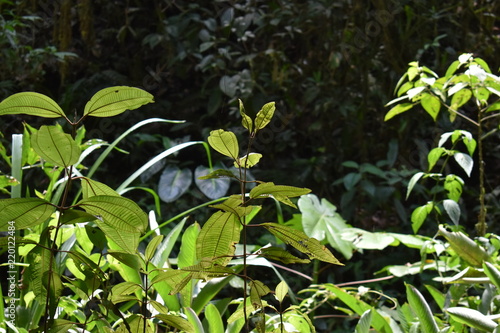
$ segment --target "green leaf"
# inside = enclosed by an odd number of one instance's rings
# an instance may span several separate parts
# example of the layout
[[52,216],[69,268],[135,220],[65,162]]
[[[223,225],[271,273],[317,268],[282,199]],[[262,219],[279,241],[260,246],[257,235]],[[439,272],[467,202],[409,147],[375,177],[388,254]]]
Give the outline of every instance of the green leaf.
[[178,329],[181,331],[190,332],[194,332],[194,328],[191,323],[190,323],[185,319],[180,316],[177,315],[159,314],[155,316],[155,317],[167,325]]
[[456,60],[449,66],[446,72],[445,77],[449,78],[450,77],[454,74],[460,65],[460,62],[457,60]]
[[445,210],[455,225],[459,225],[460,214],[461,214],[460,208],[457,202],[451,199],[447,199],[443,200],[443,205],[445,209]]
[[443,236],[447,240],[454,251],[463,259],[471,265],[475,267],[481,267],[484,262],[490,260],[489,256],[486,251],[477,244],[467,236],[461,232],[449,232],[445,230],[441,225],[438,233]]
[[438,115],[440,110],[441,105],[440,100],[439,98],[431,94],[425,94],[421,100],[421,104],[425,111],[436,121]]
[[355,248],[352,242],[348,241],[342,239],[342,231],[348,227],[345,220],[336,212],[336,207],[324,198],[320,202],[317,196],[310,194],[308,194],[301,197],[298,201],[298,206],[302,214],[302,224],[304,231],[307,236],[312,237],[320,241],[327,239],[330,245],[339,252],[347,259],[351,258]]
[[235,245],[239,242],[241,226],[237,219],[232,213],[226,212],[218,211],[209,218],[203,226],[197,240],[196,249],[198,259],[209,258],[213,258],[214,264],[218,264],[224,266],[230,262],[231,258],[235,251]]
[[116,86],[103,89],[97,92],[87,103],[84,110],[84,116],[105,117],[109,117],[117,115],[126,111],[127,110],[133,110],[138,108],[143,105],[154,102],[153,96],[144,90],[138,88],[123,86]]
[[158,193],[160,197],[163,201],[168,203],[173,202],[185,193],[189,188],[192,182],[192,173],[190,169],[181,169],[176,166],[169,165],[163,171],[158,184]]
[[64,333],[71,332],[74,327],[76,323],[75,322],[62,319],[55,319],[51,325],[50,328],[50,332],[53,333]]
[[22,92],[10,96],[2,101],[0,104],[0,115],[19,114],[23,114],[48,118],[66,117],[63,111],[55,101],[45,95],[33,92]]
[[239,151],[239,146],[238,141],[235,134],[232,132],[220,129],[216,130],[210,132],[210,136],[208,138],[208,142],[213,149],[225,156],[231,157],[234,161],[238,159]]
[[427,333],[438,333],[439,329],[435,319],[434,318],[431,310],[428,304],[420,292],[413,286],[409,284],[405,284],[406,286],[406,291],[409,305],[413,310],[419,319],[420,325],[422,332]]
[[33,227],[44,222],[54,213],[56,208],[47,201],[39,198],[15,198],[13,199],[4,199],[0,200],[0,231],[7,231],[9,227],[13,227],[13,230],[19,230]]
[[95,220],[97,218],[93,215],[92,215],[80,210],[70,209],[66,210],[64,210],[61,214],[61,223],[64,224],[72,224],[90,222]]
[[157,249],[161,243],[164,237],[163,235],[157,235],[149,242],[146,248],[144,256],[145,257],[145,261],[148,262],[153,258],[155,253]]
[[413,107],[413,103],[402,103],[395,106],[388,111],[384,118],[384,121],[388,121],[389,120],[395,116],[400,114],[411,109]]
[[452,318],[461,323],[465,324],[470,327],[483,331],[492,332],[498,327],[497,323],[480,312],[476,310],[463,307],[452,307],[445,310]]
[[239,98],[239,106],[240,114],[242,117],[242,126],[247,129],[250,133],[253,133],[253,122],[251,118],[246,114],[243,103]]
[[[250,192],[250,198],[254,199],[257,198],[264,198],[268,197],[273,196],[278,200],[282,202],[282,198],[295,197],[304,195],[310,192],[310,189],[281,185],[276,185],[270,181],[266,183],[262,183],[253,188]],[[283,202],[294,207],[296,206],[291,203],[289,203]]]
[[69,134],[64,133],[60,127],[56,126],[49,126],[43,125],[37,132],[32,135],[31,140],[31,145],[37,154],[50,163],[59,166],[68,167],[78,162],[81,152],[79,147]]
[[93,227],[89,225],[85,225],[86,234],[92,243],[97,249],[101,251],[105,248],[107,241],[105,235],[102,230],[98,229],[100,228]]
[[472,91],[469,89],[462,89],[452,95],[451,103],[450,107],[455,111],[462,106],[468,102],[472,96]]
[[[177,263],[179,268],[189,267],[193,265],[197,262],[196,249],[196,241],[201,229],[198,223],[194,223],[194,224],[190,226],[183,232],[182,237]],[[193,291],[192,282],[190,281],[186,287],[181,292],[181,298],[183,306],[191,307]]]
[[424,172],[417,172],[417,173],[413,175],[408,184],[406,198],[407,200],[411,192],[416,184],[425,174]]
[[472,157],[466,154],[458,152],[456,152],[453,156],[456,162],[459,164],[469,177],[470,177],[473,167],[474,162],[473,161]]
[[109,249],[107,253],[116,259],[120,262],[134,269],[134,270],[139,271],[145,267],[143,259],[138,255],[138,254]]
[[207,179],[222,178],[233,178],[237,179],[237,178],[230,170],[222,169],[218,169],[204,176],[201,176],[197,177],[197,178],[205,180]]
[[452,175],[447,175],[444,184],[444,188],[447,192],[447,194],[448,198],[455,201],[456,203],[460,199],[463,189],[463,181],[458,176],[454,175],[450,174]]
[[125,301],[122,296],[127,295],[129,295],[141,289],[141,286],[133,282],[127,282],[127,281],[115,285],[112,287],[111,292],[112,296],[111,301],[116,304]]
[[106,184],[96,181],[86,177],[80,177],[81,183],[83,196],[83,200],[94,196],[102,195],[115,196],[119,196],[119,194]]
[[217,170],[211,173],[206,176],[210,169],[201,165],[196,168],[194,173],[195,183],[203,194],[212,200],[225,196],[228,190],[230,185],[230,181],[226,175],[229,173],[233,178],[235,176],[228,170]]
[[259,162],[262,157],[262,154],[256,153],[248,153],[250,154],[244,156],[240,158],[236,161],[234,162],[234,166],[237,168],[243,167],[244,168],[249,168],[254,166]]
[[442,157],[440,156],[446,155],[446,149],[442,147],[436,147],[431,150],[428,155],[428,162],[429,166],[428,169],[430,172],[440,158]]
[[359,321],[355,328],[355,333],[369,333],[371,325],[373,309],[369,309],[362,314]]
[[98,195],[80,201],[77,205],[89,213],[98,217],[97,221],[101,221],[97,224],[105,224],[120,231],[131,232],[144,233],[148,225],[148,217],[135,202],[127,198],[105,195]]
[[285,281],[281,281],[277,286],[275,292],[275,296],[277,300],[281,303],[283,302],[288,293],[288,286],[286,282]]
[[424,205],[416,208],[412,213],[411,218],[413,232],[416,234],[420,228],[430,212],[434,209],[434,204],[433,202],[429,202]]
[[215,305],[211,303],[210,303],[206,306],[205,311],[205,317],[208,323],[208,332],[211,333],[224,333],[224,325],[222,319],[222,317],[219,311]]
[[264,105],[261,110],[257,113],[255,121],[255,132],[262,129],[267,125],[268,125],[272,118],[274,114],[275,110],[275,102],[271,102]]
[[494,264],[488,262],[484,262],[482,266],[486,275],[487,275],[491,282],[498,289],[496,290],[500,290],[500,272],[497,267],[493,265]]
[[309,257],[311,259],[316,259],[338,265],[342,265],[325,246],[322,245],[317,239],[309,237],[304,233],[287,226],[274,223],[262,223],[261,225],[278,238],[285,243],[292,246]]
[[282,262],[286,264],[301,263],[308,263],[311,261],[308,259],[302,259],[297,257],[293,255],[289,252],[281,248],[277,247],[267,247],[259,249],[259,255],[270,260],[276,260]]
[[263,297],[271,292],[271,291],[265,284],[260,281],[256,280],[252,280],[249,284],[250,288],[250,297],[252,305],[255,309],[261,309],[263,306],[262,301],[262,297]]

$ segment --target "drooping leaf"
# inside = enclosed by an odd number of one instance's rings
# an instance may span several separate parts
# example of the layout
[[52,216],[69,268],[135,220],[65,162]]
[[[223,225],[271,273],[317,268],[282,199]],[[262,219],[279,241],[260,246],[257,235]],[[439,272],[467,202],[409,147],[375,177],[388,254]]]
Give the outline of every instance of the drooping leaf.
[[302,214],[302,224],[304,231],[307,236],[315,238],[320,241],[322,241],[326,238],[331,246],[341,253],[347,259],[351,258],[355,248],[352,242],[344,240],[341,238],[342,231],[348,227],[345,221],[336,211],[336,207],[324,198],[320,202],[317,196],[312,194],[302,195],[298,202],[298,206]]
[[491,263],[489,262],[484,262],[482,267],[483,267],[485,273],[488,277],[493,285],[498,289],[500,289],[500,272],[498,268]]
[[208,142],[213,149],[225,156],[231,157],[234,161],[238,158],[239,152],[239,146],[238,141],[235,134],[232,132],[220,129],[216,130],[210,132],[210,136],[208,138]]
[[126,111],[127,110],[133,110],[138,108],[143,105],[154,102],[153,96],[144,90],[138,88],[123,86],[117,86],[115,87],[108,87],[97,92],[87,103],[84,110],[84,116],[105,117],[109,117],[117,115]]
[[282,262],[286,264],[301,263],[309,263],[310,261],[309,259],[305,259],[299,258],[291,254],[290,252],[278,247],[266,247],[259,250],[259,255],[269,260],[276,260]]
[[239,108],[240,114],[242,117],[242,126],[247,129],[250,133],[253,133],[253,122],[251,118],[246,114],[243,103],[241,100],[237,100],[239,101]]
[[174,327],[180,330],[180,331],[191,332],[195,332],[193,325],[190,323],[185,319],[180,316],[177,315],[159,314],[155,316],[155,317],[169,326]]
[[255,121],[255,130],[257,133],[257,131],[262,129],[269,124],[274,114],[275,110],[275,102],[271,102],[264,105],[261,110],[257,113]]
[[409,304],[419,319],[422,331],[428,333],[438,333],[439,329],[436,321],[433,316],[432,312],[428,304],[425,299],[419,291],[413,286],[409,284],[406,284],[406,292]]
[[457,203],[460,198],[462,193],[463,183],[462,179],[459,177],[455,175],[447,175],[443,186],[447,193],[448,198],[455,201]]
[[82,187],[83,199],[89,198],[93,196],[102,195],[115,196],[119,196],[119,194],[106,184],[96,181],[86,177],[80,177]]
[[413,107],[413,103],[402,103],[395,106],[388,111],[384,118],[384,121],[388,121],[389,120],[395,116],[409,110]]
[[0,115],[19,114],[23,114],[48,118],[53,118],[64,117],[65,115],[63,111],[57,103],[45,95],[34,92],[22,92],[10,96],[2,101],[0,104]]
[[149,242],[147,246],[144,255],[146,263],[147,262],[151,260],[154,256],[156,251],[161,243],[164,237],[163,235],[157,235]]
[[439,234],[443,236],[448,241],[455,252],[463,259],[471,265],[475,267],[481,267],[484,261],[489,261],[490,258],[486,251],[462,232],[449,232],[441,226],[439,228]]
[[457,202],[451,199],[447,199],[443,200],[443,205],[445,209],[445,210],[455,225],[459,225],[459,221],[461,213],[460,208]]
[[262,158],[262,154],[256,153],[248,153],[250,154],[244,156],[240,158],[236,161],[234,162],[234,166],[237,168],[243,167],[248,168],[255,166],[260,160]]
[[[222,178],[217,177],[205,179],[202,178],[209,173],[210,169],[201,165],[196,168],[194,173],[195,183],[202,192],[204,194],[210,199],[214,200],[215,199],[225,196],[229,188],[230,182],[229,178],[226,177]],[[220,171],[227,172],[232,175],[231,171],[225,170],[218,170]],[[214,173],[210,173],[211,176]]]
[[110,226],[118,231],[144,233],[148,225],[148,217],[135,202],[127,198],[105,195],[98,195],[86,199],[82,199],[77,205],[89,213],[98,217],[97,221]]
[[69,134],[64,133],[60,127],[56,126],[49,126],[43,125],[38,131],[31,136],[31,145],[36,152],[40,156],[49,163],[59,166],[68,167],[78,162],[81,152],[79,147]]
[[135,253],[126,252],[122,251],[109,249],[107,253],[116,259],[121,263],[130,267],[137,271],[139,271],[145,267],[145,265],[144,261],[141,256]]
[[112,287],[111,292],[111,297],[112,295],[111,301],[116,304],[117,303],[125,301],[122,297],[124,295],[129,295],[141,289],[141,286],[133,282],[126,281],[117,284]]
[[325,246],[322,245],[317,239],[309,237],[304,233],[287,226],[274,223],[262,223],[261,225],[278,238],[285,243],[292,246],[309,257],[311,259],[316,259],[338,265],[342,265]]
[[408,184],[406,198],[407,200],[411,192],[416,184],[425,173],[423,172],[417,172],[417,173],[413,175]]
[[470,178],[474,163],[472,157],[466,154],[458,152],[456,152],[453,156],[455,160],[466,173]]
[[176,166],[168,165],[163,171],[159,181],[158,188],[158,193],[160,197],[163,201],[168,203],[173,202],[185,193],[189,188],[192,182],[192,173],[190,169],[180,169]]
[[480,312],[476,310],[468,308],[462,307],[451,307],[445,310],[451,317],[457,321],[475,329],[482,331],[489,332],[494,332],[498,325],[497,323]]
[[27,280],[30,287],[30,291],[33,291],[36,298],[41,302],[46,302],[47,290],[44,284],[44,276],[53,268],[53,263],[51,251],[49,249],[50,232],[51,230],[49,226],[42,231],[38,244],[42,246],[37,246],[28,253],[27,260],[30,263],[22,277]]
[[232,213],[219,211],[211,216],[205,223],[202,228],[197,240],[196,249],[198,259],[200,260],[204,258],[213,258],[215,264],[223,266],[227,265],[232,258],[230,257],[234,254],[236,244],[239,242],[241,225],[236,217]]
[[431,150],[428,155],[428,161],[429,167],[428,165],[428,170],[431,171],[441,156],[442,156],[446,154],[446,149],[442,147],[436,147]]
[[254,199],[257,198],[266,198],[272,196],[277,200],[295,208],[297,207],[287,198],[289,197],[295,197],[299,196],[304,195],[310,192],[310,189],[283,185],[276,185],[270,181],[266,183],[262,183],[253,188],[250,192],[250,198]]
[[369,333],[371,325],[373,311],[375,311],[373,309],[369,309],[362,314],[359,321],[355,328],[355,333]]
[[416,234],[420,228],[430,212],[434,209],[434,203],[430,201],[424,205],[416,208],[414,210],[412,213],[411,218],[413,232]]
[[263,307],[262,304],[262,297],[263,297],[271,292],[271,291],[265,284],[258,280],[252,280],[249,285],[250,285],[250,296],[251,302],[254,308],[256,309],[260,309]]
[[39,198],[14,198],[12,199],[4,199],[0,200],[0,231],[7,231],[9,226],[13,226],[17,230],[19,230],[33,227],[44,222],[54,213],[56,208],[47,201]]
[[421,104],[425,111],[432,117],[435,122],[436,120],[440,110],[441,105],[440,100],[439,98],[431,94],[425,94],[423,98],[421,100]]

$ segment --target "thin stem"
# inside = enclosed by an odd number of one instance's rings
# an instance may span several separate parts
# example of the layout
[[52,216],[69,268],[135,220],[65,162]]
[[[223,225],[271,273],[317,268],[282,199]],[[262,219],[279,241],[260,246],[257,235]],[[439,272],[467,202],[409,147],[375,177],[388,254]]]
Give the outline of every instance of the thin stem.
[[486,232],[487,227],[486,220],[486,215],[487,211],[485,203],[485,187],[484,183],[485,173],[483,151],[483,138],[482,140],[483,133],[482,124],[484,120],[482,117],[482,113],[480,110],[478,113],[478,120],[479,124],[478,129],[478,149],[479,171],[479,197],[480,209],[478,217],[478,222],[476,225],[476,230],[479,236],[484,236]]

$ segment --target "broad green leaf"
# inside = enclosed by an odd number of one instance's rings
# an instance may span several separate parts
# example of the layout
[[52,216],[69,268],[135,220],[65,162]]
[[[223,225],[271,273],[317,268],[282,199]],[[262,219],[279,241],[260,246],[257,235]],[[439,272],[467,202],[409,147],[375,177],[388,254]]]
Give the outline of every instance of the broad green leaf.
[[451,100],[451,106],[450,104],[451,109],[455,110],[456,111],[462,106],[468,102],[472,96],[472,91],[469,89],[462,89],[460,90],[454,94]]
[[456,60],[449,66],[446,72],[445,77],[449,78],[450,77],[454,74],[460,65],[460,62],[457,60]]
[[277,300],[281,303],[283,302],[288,293],[288,286],[286,282],[285,281],[281,281],[277,286],[275,292],[275,296]]
[[[233,195],[220,204],[215,205],[211,205],[210,207],[222,210],[222,211],[231,213],[235,215],[238,220],[242,223],[244,217],[250,215],[256,206],[242,206],[241,196],[237,195]],[[244,221],[247,222],[249,221]]]
[[[200,227],[198,223],[194,223],[194,224],[188,227],[182,235],[181,245],[180,247],[177,264],[179,268],[183,269],[182,268],[194,265],[197,261],[196,250],[196,241],[198,236],[200,232]],[[186,288],[182,289],[180,293],[183,306],[191,307],[193,291],[192,280],[187,284]]]
[[440,156],[446,155],[446,149],[442,147],[436,147],[431,150],[428,155],[428,161],[429,167],[428,165],[428,169],[430,172],[440,158],[442,157]]
[[308,259],[302,259],[295,256],[290,253],[290,252],[278,247],[266,247],[259,250],[259,255],[269,260],[274,260],[282,262],[286,264],[301,263],[308,263],[311,261]]
[[119,194],[107,185],[97,181],[91,179],[86,177],[80,177],[83,196],[83,200],[95,196],[102,195],[115,196],[119,196]]
[[457,202],[451,199],[447,199],[443,200],[443,205],[445,209],[445,210],[455,225],[459,225],[460,214],[461,214],[460,208]]
[[197,264],[179,269],[185,272],[189,272],[189,279],[201,279],[204,281],[208,281],[213,278],[226,277],[234,273],[233,268],[226,267],[216,264],[212,258],[204,258]]
[[[228,173],[233,177],[235,176],[228,170],[217,170],[209,174],[210,169],[201,165],[196,168],[194,173],[195,183],[203,194],[212,200],[222,197],[226,195],[230,185],[230,179],[226,176]],[[203,177],[208,174],[211,177]],[[217,175],[222,175],[222,177],[216,176]]]
[[425,285],[426,288],[429,293],[430,293],[434,300],[441,310],[443,310],[445,306],[447,296],[437,288],[431,285]]
[[47,201],[42,199],[34,198],[14,198],[12,199],[4,199],[0,200],[0,231],[7,231],[11,226],[11,230],[19,230],[34,227],[44,222],[55,212],[56,208]]
[[316,259],[338,265],[342,265],[325,246],[322,245],[317,239],[309,237],[304,233],[287,226],[274,223],[262,223],[261,225],[278,238],[285,243],[292,246],[309,257],[311,259]]
[[228,264],[234,254],[236,245],[239,241],[240,237],[240,232],[241,226],[237,219],[232,213],[219,211],[215,213],[206,221],[201,230],[197,240],[196,247],[197,256],[199,260],[206,258],[210,258],[214,260],[214,264],[218,264],[224,266]]
[[240,158],[236,161],[234,162],[234,166],[237,168],[243,167],[244,168],[249,168],[254,166],[259,162],[262,157],[262,154],[256,153],[248,153],[250,154],[244,156]]
[[471,265],[475,267],[481,267],[484,261],[489,261],[490,258],[486,251],[477,244],[462,232],[449,232],[445,230],[441,225],[439,228],[439,234],[443,236],[447,240],[454,251],[463,259]]
[[389,246],[396,246],[400,243],[392,234],[381,232],[369,232],[365,230],[356,228],[347,228],[343,230],[340,236],[343,241],[349,242],[353,244],[354,249],[368,249],[375,250],[373,249],[381,250]]
[[309,189],[283,185],[276,185],[270,181],[266,183],[262,183],[253,188],[250,192],[250,198],[255,198],[273,196],[278,196],[295,197],[307,194],[312,190]]
[[486,112],[490,112],[500,110],[500,101],[498,101],[490,105],[489,106],[486,110]]
[[149,242],[146,248],[144,256],[145,257],[145,261],[148,262],[153,258],[155,253],[162,241],[164,237],[163,235],[157,235]]
[[252,280],[249,284],[250,288],[250,297],[252,305],[255,309],[261,309],[263,306],[262,301],[262,297],[263,297],[271,292],[271,291],[265,284],[260,281],[256,280]]
[[239,108],[240,114],[242,117],[242,126],[247,129],[250,133],[253,133],[253,122],[251,118],[246,114],[243,103],[241,100],[237,100],[239,101]]
[[133,110],[138,108],[143,105],[154,102],[153,96],[144,90],[138,88],[123,86],[116,86],[103,89],[97,92],[87,103],[84,110],[84,116],[105,117],[109,117],[117,115],[126,111],[127,110]]
[[174,327],[180,330],[181,331],[190,332],[194,332],[194,328],[192,324],[190,323],[185,319],[178,315],[159,314],[154,317],[156,318],[164,323],[169,326]]
[[475,329],[487,332],[493,332],[498,327],[497,323],[480,312],[476,310],[468,308],[462,307],[452,307],[445,310],[451,317],[457,321]]
[[412,82],[407,82],[402,85],[401,86],[397,91],[397,96],[399,97],[406,93],[406,92],[414,87],[414,83]]
[[73,331],[72,329],[74,328],[76,324],[75,322],[63,319],[55,319],[51,325],[50,328],[50,332],[53,333],[65,333]]
[[48,118],[66,117],[63,111],[57,103],[45,95],[33,92],[22,92],[10,96],[2,101],[0,104],[0,115],[19,114],[23,114]]
[[472,157],[466,154],[458,152],[456,152],[453,156],[455,160],[466,173],[470,178],[474,163]]
[[192,182],[192,173],[190,169],[181,169],[176,166],[168,165],[163,171],[158,184],[158,193],[160,197],[163,201],[168,203],[173,202],[185,193],[189,188]]
[[324,198],[320,202],[317,196],[312,194],[308,194],[300,197],[298,201],[298,206],[302,214],[302,224],[304,231],[307,236],[312,237],[320,241],[327,239],[330,245],[342,254],[346,259],[350,259],[356,247],[349,241],[343,240],[341,236],[343,230],[349,227],[346,222],[336,211],[336,207]]
[[371,325],[373,309],[369,309],[362,314],[359,321],[355,328],[355,333],[369,333]]
[[80,210],[70,209],[66,209],[68,210],[64,210],[61,214],[61,223],[64,224],[72,224],[90,222],[95,220],[97,218],[93,215],[92,215]]
[[[364,302],[358,297],[347,292],[343,289],[334,285],[328,283],[323,286],[335,295],[345,304],[357,314],[361,316],[367,311],[371,310],[372,308],[370,305]],[[389,320],[383,317],[379,312],[375,310],[372,314],[372,318],[371,325],[377,333],[392,333],[393,331],[390,326]]]
[[85,227],[86,233],[91,242],[94,246],[96,246],[97,250],[100,251],[104,250],[107,242],[105,235],[102,230],[98,229],[100,228],[93,227],[87,224]]
[[436,321],[433,316],[433,314],[428,304],[420,292],[413,286],[409,284],[406,284],[406,292],[409,304],[419,319],[420,325],[422,332],[429,333],[438,333],[439,329]]
[[456,203],[460,199],[463,189],[463,182],[460,177],[459,177],[455,175],[447,175],[444,184],[444,188],[447,192],[447,194],[448,198],[455,201]]
[[422,172],[417,172],[417,173],[413,175],[408,184],[408,185],[406,197],[407,200],[411,192],[416,184],[422,177],[426,173]]
[[262,108],[257,114],[255,120],[255,132],[262,129],[269,124],[274,114],[275,110],[275,102],[271,102],[266,104],[262,107]]
[[420,228],[430,212],[434,209],[434,204],[433,202],[429,202],[424,205],[416,208],[412,213],[411,218],[413,232],[416,234]]
[[204,176],[202,176],[196,177],[203,180],[218,178],[237,178],[234,174],[234,173],[229,170],[223,169],[218,169]]
[[412,103],[402,103],[395,106],[388,111],[384,118],[384,121],[388,121],[389,120],[395,116],[400,114],[411,109],[412,108],[414,104]]
[[441,105],[440,100],[439,98],[431,94],[425,94],[423,98],[421,100],[421,104],[425,111],[432,117],[435,122],[436,120],[440,110]]
[[476,89],[473,89],[473,94],[476,99],[482,104],[486,104],[488,99],[490,96],[490,92],[487,88],[483,87],[480,87]]
[[206,306],[205,311],[205,317],[208,323],[208,332],[211,333],[224,333],[224,325],[222,320],[222,316],[217,308],[213,303],[210,303]]
[[135,253],[124,252],[122,251],[109,249],[107,253],[116,259],[121,263],[130,267],[137,271],[144,269],[145,265],[144,261],[141,256]]
[[[411,89],[407,91],[407,95],[410,100],[411,100],[417,97],[422,98],[423,96],[424,95],[420,95],[426,88],[426,86],[418,86],[416,87]],[[425,95],[428,95],[428,93],[425,93]]]
[[239,144],[235,134],[232,132],[220,129],[216,130],[210,132],[210,135],[207,140],[211,147],[218,152],[225,156],[231,157],[234,161],[238,159],[239,151]]
[[482,266],[486,275],[487,275],[491,282],[498,289],[496,290],[500,290],[500,272],[497,267],[493,265],[494,264],[488,262],[484,262]]
[[119,231],[130,232],[144,233],[148,225],[148,217],[135,202],[127,198],[105,195],[96,196],[81,200],[77,205],[89,213],[98,217],[98,224],[105,224]]
[[32,250],[30,251],[27,257],[27,260],[30,264],[23,275],[23,279],[27,281],[37,300],[41,302],[46,302],[47,292],[44,283],[44,275],[52,269],[54,270],[52,253],[49,249],[49,244],[51,227],[47,227],[42,232],[38,244],[41,246],[37,246]]
[[64,133],[60,127],[56,126],[49,126],[43,125],[37,132],[32,135],[31,140],[31,145],[36,152],[40,156],[49,163],[59,166],[68,167],[78,162],[81,152],[79,147],[69,134]]
[[129,324],[130,329],[125,325],[123,324],[119,326],[115,333],[128,333],[132,332],[151,333],[155,333],[156,331],[154,326],[151,320],[146,320],[141,316],[137,315],[133,315],[125,319]]
[[129,282],[127,281],[114,285],[111,290],[112,302],[116,304],[123,301],[120,297],[124,295],[129,295],[141,289],[141,286],[133,282]]

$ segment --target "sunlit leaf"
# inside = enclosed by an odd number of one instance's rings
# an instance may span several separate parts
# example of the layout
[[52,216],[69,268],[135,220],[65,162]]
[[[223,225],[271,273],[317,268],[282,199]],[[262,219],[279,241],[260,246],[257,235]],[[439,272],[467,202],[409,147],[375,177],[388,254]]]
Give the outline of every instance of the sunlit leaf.
[[157,249],[161,243],[164,237],[163,235],[158,235],[154,237],[148,244],[145,251],[144,256],[146,262],[150,261],[154,256],[155,253]]
[[243,167],[245,168],[249,168],[254,166],[259,162],[262,157],[262,154],[256,153],[248,153],[250,154],[244,156],[240,158],[236,161],[234,162],[234,166],[237,168]]
[[411,192],[416,184],[422,177],[426,173],[422,172],[417,172],[417,173],[413,175],[408,184],[408,185],[406,197],[407,200]]
[[435,147],[437,148],[433,148],[428,154],[428,161],[429,167],[428,165],[428,169],[430,172],[440,158],[442,157],[440,156],[446,155],[446,149],[442,147]]
[[389,120],[395,116],[409,110],[413,107],[414,104],[412,103],[402,103],[395,106],[388,111],[384,118],[384,121],[388,121]]
[[320,202],[317,196],[310,194],[308,194],[301,197],[298,201],[298,206],[302,214],[302,224],[304,231],[307,236],[315,238],[320,241],[327,239],[330,245],[342,254],[346,259],[350,259],[354,251],[355,247],[350,241],[343,240],[341,236],[343,230],[349,227],[348,226],[345,220],[336,212],[337,208],[324,198]]
[[191,323],[190,323],[185,319],[178,315],[159,314],[154,317],[156,318],[164,323],[169,326],[174,327],[180,330],[180,331],[191,332],[195,332],[194,328]]
[[[229,174],[234,177],[234,175],[228,170],[218,170],[219,172],[215,174],[215,170],[213,173],[209,173],[210,169],[206,167],[202,166],[198,166],[195,170],[194,175],[195,183],[202,192],[204,194],[210,199],[214,200],[215,199],[225,196],[229,188],[230,183],[230,179],[225,175]],[[212,177],[209,178],[203,177],[208,174],[215,177]],[[223,178],[214,176],[216,175],[222,175]]]
[[491,263],[489,262],[484,262],[482,267],[483,267],[485,273],[488,277],[493,285],[498,289],[496,290],[500,289],[500,272],[498,268]]
[[217,308],[213,303],[209,303],[206,307],[204,312],[206,320],[208,321],[209,331],[210,332],[216,333],[220,333],[224,332],[224,325],[222,320],[222,316]]
[[37,132],[32,135],[31,140],[31,146],[36,152],[38,154],[49,163],[59,166],[68,167],[78,162],[81,152],[79,147],[69,134],[64,133],[60,127],[56,126],[49,126],[43,125]]
[[444,183],[444,188],[447,192],[448,198],[454,200],[456,203],[460,199],[462,192],[463,185],[463,181],[458,176],[454,175],[447,175],[447,176]]
[[46,221],[55,211],[55,207],[45,200],[37,198],[14,198],[12,199],[4,199],[0,200],[0,231],[7,231],[10,226],[18,230],[34,227]]
[[316,259],[338,265],[342,265],[325,246],[322,245],[317,239],[309,237],[304,233],[287,226],[274,223],[262,223],[261,225],[278,238],[285,243],[292,246],[309,257],[311,259]]
[[247,129],[250,133],[253,133],[253,122],[251,118],[246,114],[243,103],[240,99],[239,102],[239,108],[240,114],[242,117],[242,126]]
[[432,333],[438,333],[439,329],[436,321],[433,316],[433,314],[428,304],[420,292],[413,286],[409,284],[406,284],[406,291],[408,302],[418,318],[423,332]]
[[412,213],[411,217],[412,227],[414,233],[417,233],[420,228],[430,212],[434,209],[434,205],[433,202],[429,202],[424,205],[416,208]]
[[87,103],[84,110],[84,116],[105,117],[109,117],[117,115],[126,111],[127,110],[133,110],[138,108],[143,105],[154,102],[153,96],[144,90],[138,88],[123,86],[116,86],[103,89],[97,92]]
[[277,300],[281,303],[282,303],[285,298],[288,294],[288,290],[289,290],[287,283],[284,281],[280,281],[280,282],[277,286],[275,292],[275,296]]
[[250,198],[256,198],[274,196],[297,197],[308,193],[312,190],[306,188],[302,188],[290,186],[282,185],[276,185],[270,181],[266,183],[262,183],[253,188],[250,192]]
[[64,117],[65,115],[63,111],[57,103],[45,95],[33,92],[22,92],[10,96],[2,101],[0,104],[0,115],[19,114],[24,114],[49,118],[53,118]]
[[451,106],[450,104],[451,109],[456,110],[456,111],[462,106],[468,102],[472,96],[472,91],[469,89],[462,89],[453,95],[453,96],[451,100]]
[[453,156],[456,162],[459,164],[469,177],[470,177],[473,167],[474,162],[471,156],[468,155],[463,153],[457,152],[453,155]]
[[275,102],[272,102],[265,104],[262,108],[257,114],[255,120],[255,131],[261,130],[262,129],[269,124],[274,114],[275,110]]
[[451,307],[445,310],[453,319],[468,326],[481,331],[489,332],[493,332],[498,327],[497,323],[480,312],[476,310],[468,308],[462,307]]
[[421,100],[421,104],[425,111],[436,121],[438,115],[441,107],[440,99],[437,97],[431,94],[426,94]]
[[371,325],[373,309],[369,309],[362,314],[355,328],[355,333],[369,333]]
[[237,179],[237,178],[232,171],[224,169],[217,169],[219,170],[214,170],[214,171],[207,174],[206,175],[197,177],[198,178],[203,180],[217,178],[233,178]]
[[192,182],[192,173],[190,169],[181,169],[176,166],[168,165],[163,171],[158,184],[158,193],[160,197],[163,201],[168,203],[173,202],[185,193],[189,188]]
[[100,195],[119,196],[119,194],[106,184],[84,177],[80,177],[83,196],[83,199],[91,198],[89,197]]
[[443,200],[443,205],[445,209],[445,210],[451,219],[454,224],[457,225],[459,224],[460,214],[461,214],[460,209],[460,208],[457,202],[451,199],[445,199],[447,200]]
[[225,156],[231,157],[234,161],[238,158],[239,152],[239,146],[238,141],[235,134],[232,132],[220,129],[216,130],[210,132],[210,136],[208,137],[208,141],[211,147],[218,152]]
[[484,261],[489,261],[490,258],[487,252],[465,234],[461,232],[449,232],[441,226],[439,228],[439,234],[443,236],[448,241],[450,245],[457,254],[463,259],[471,265],[475,267],[481,267]]
[[256,280],[252,280],[249,285],[250,285],[250,297],[252,304],[255,309],[259,309],[263,307],[262,304],[262,297],[263,297],[271,292],[271,291],[265,284],[260,281]]
[[305,259],[299,258],[293,255],[289,252],[279,247],[266,247],[259,250],[259,255],[269,260],[274,260],[282,262],[286,264],[301,263],[309,263],[310,261],[309,259]]

